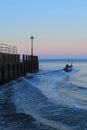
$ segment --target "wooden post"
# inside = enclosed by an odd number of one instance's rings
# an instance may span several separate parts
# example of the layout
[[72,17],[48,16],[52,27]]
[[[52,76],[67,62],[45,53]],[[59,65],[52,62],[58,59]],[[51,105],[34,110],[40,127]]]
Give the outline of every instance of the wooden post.
[[8,71],[7,69],[8,73],[8,80],[12,79],[11,78],[10,71],[10,64],[7,64],[7,67]]
[[13,72],[12,76],[14,80],[17,76],[17,69],[16,64],[12,64],[12,74]]
[[22,57],[23,63],[25,60],[24,56],[25,58],[24,54]]
[[21,76],[20,65],[20,63],[15,64],[17,65],[17,69],[16,67],[17,71],[16,69],[17,73],[17,77],[20,76]]
[[1,69],[1,64],[0,66],[0,85],[2,81]]
[[5,68],[3,64],[1,67],[1,69],[2,81],[2,85],[5,81]]

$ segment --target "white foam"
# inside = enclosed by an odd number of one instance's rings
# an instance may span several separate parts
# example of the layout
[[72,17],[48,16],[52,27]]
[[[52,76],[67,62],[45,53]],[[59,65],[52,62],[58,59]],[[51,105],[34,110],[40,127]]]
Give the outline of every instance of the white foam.
[[41,75],[54,72],[58,70],[44,70],[39,72],[38,71],[37,75]]
[[[50,126],[55,128],[59,128],[60,130],[64,129],[62,130],[68,130],[73,128],[68,127],[57,121],[53,121],[52,119],[52,121],[44,118],[41,117],[43,116],[39,116],[41,115],[37,113],[41,112],[42,113],[44,109],[42,108],[45,107],[46,116],[48,113],[48,115],[51,114],[49,109],[49,112],[47,108],[46,110],[46,107],[50,107],[51,106],[52,108],[52,105],[55,106],[52,104],[53,105],[49,104],[48,100],[44,99],[45,97],[41,92],[39,89],[37,89],[35,85],[23,77],[20,77],[17,82],[19,82],[12,85],[14,93],[14,102],[17,108],[18,112],[21,112],[32,115],[34,118],[43,123]],[[61,109],[61,111],[56,108],[55,107],[55,111],[53,108],[53,111],[52,113],[55,115],[56,113],[56,115],[60,113],[57,113],[62,111]],[[41,98],[41,99],[38,98],[42,97]],[[40,103],[39,101],[40,99]]]

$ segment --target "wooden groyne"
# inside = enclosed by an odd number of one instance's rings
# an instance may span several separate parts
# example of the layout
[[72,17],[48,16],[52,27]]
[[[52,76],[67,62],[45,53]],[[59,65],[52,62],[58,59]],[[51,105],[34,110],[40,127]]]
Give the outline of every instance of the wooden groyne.
[[[20,55],[18,54],[13,54],[2,52],[0,52],[0,84],[3,84],[12,80],[16,79],[17,77],[25,75],[27,73],[34,73],[38,71],[39,69],[39,67],[38,56],[24,55],[22,55],[22,59],[20,59]],[[15,51],[16,53],[16,50]]]

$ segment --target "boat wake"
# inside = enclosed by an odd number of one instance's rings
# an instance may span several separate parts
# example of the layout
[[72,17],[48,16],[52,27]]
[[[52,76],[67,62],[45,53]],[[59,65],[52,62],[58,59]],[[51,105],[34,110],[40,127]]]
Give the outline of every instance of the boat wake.
[[52,120],[52,117],[57,116],[62,112],[62,109],[58,107],[60,106],[56,104],[51,102],[39,89],[35,87],[35,85],[23,77],[22,77],[17,80],[16,84],[14,84],[12,85],[14,89],[13,90],[14,95],[13,98],[13,102],[14,102],[17,109],[17,113],[18,112],[29,114],[33,116],[34,118],[43,123],[54,128],[58,128],[60,130],[65,129],[63,130],[67,130],[69,129],[68,126],[62,124],[62,123],[55,120],[54,121],[54,117]]
[[[43,71],[37,74],[33,75],[33,78],[28,79],[28,75],[27,73],[27,78],[23,77],[21,77],[17,80],[15,84],[12,85],[14,95],[13,98],[13,102],[14,102],[18,113],[24,113],[32,115],[35,119],[47,125],[60,130],[80,130],[81,126],[82,119],[85,126],[87,121],[86,118],[87,117],[86,110],[83,108],[85,107],[77,107],[76,105],[80,103],[75,104],[75,100],[73,98],[73,94],[69,95],[68,91],[71,91],[72,94],[73,88],[72,86],[70,90],[69,89],[70,84],[67,83],[67,73],[68,75],[69,76],[77,72],[77,70],[73,70],[73,71],[68,73],[63,71],[64,70],[56,70],[54,71],[48,71],[50,72],[45,71],[45,72]],[[72,121],[73,119],[73,123]]]
[[64,69],[60,69],[58,70],[45,70],[39,71],[39,72],[34,74],[30,73],[27,73],[25,77],[27,78],[31,78],[35,76],[41,76],[42,75],[43,76],[49,74],[47,75],[52,74],[53,75],[54,73],[57,77],[57,79],[61,79],[59,78],[63,79],[64,77],[72,75],[78,72],[80,70],[74,69],[73,70],[69,72],[65,72]]

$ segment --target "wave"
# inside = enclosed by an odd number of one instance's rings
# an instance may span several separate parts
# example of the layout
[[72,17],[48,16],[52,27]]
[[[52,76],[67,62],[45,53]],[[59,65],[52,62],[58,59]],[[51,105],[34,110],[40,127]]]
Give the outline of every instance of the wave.
[[[41,122],[54,128],[57,128],[61,130],[70,130],[74,129],[77,130],[77,126],[78,124],[80,129],[80,124],[79,119],[81,121],[83,119],[85,124],[86,124],[86,122],[85,120],[87,116],[85,113],[86,111],[84,109],[78,108],[78,109],[74,107],[69,107],[64,104],[59,103],[61,102],[56,102],[56,103],[51,100],[45,95],[43,94],[42,90],[38,89],[36,85],[30,81],[23,77],[22,77],[18,79],[15,84],[12,85],[14,94],[13,99],[18,112],[20,113],[20,112],[32,115],[34,118]],[[82,116],[84,113],[84,117],[82,118]],[[81,115],[79,118],[79,114]],[[73,119],[73,123],[72,121]]]
[[[68,77],[77,72],[77,70],[75,70],[71,72],[64,72],[64,70],[60,69],[62,70],[54,70],[46,71],[42,71],[36,74],[33,74],[33,77],[29,79],[28,80],[28,76],[32,76],[27,74],[27,79],[24,77],[20,77],[12,86],[14,94],[13,99],[13,103],[14,101],[18,113],[23,113],[32,115],[35,119],[49,126],[62,130],[70,130],[80,128],[81,121],[80,123],[79,120],[84,120],[84,124],[86,124],[86,123],[85,119],[87,115],[84,113],[86,113],[86,109],[85,108],[86,104],[85,100],[83,103],[85,104],[81,104],[81,99],[82,100],[78,93],[79,91],[76,91],[76,87],[78,89],[74,84],[70,84],[67,80]],[[83,114],[85,116],[82,118]],[[81,115],[79,118],[79,114]],[[77,97],[75,96],[78,95]],[[78,99],[76,98],[79,97]],[[73,123],[72,121],[73,119]],[[77,123],[76,121],[77,119]]]
[[[62,69],[59,70],[50,70],[42,71],[32,78],[30,81],[35,83],[38,88],[43,92],[41,93],[44,93],[46,97],[57,103],[58,101],[60,104],[67,105],[69,107],[73,107],[87,109],[86,101],[86,97],[85,90],[87,89],[82,86],[78,86],[74,84],[73,84],[69,81],[69,77],[73,74],[74,74],[80,70],[73,69],[72,71],[68,72],[66,72]],[[81,92],[85,94],[82,96]]]
[[[78,72],[79,70],[75,69],[72,70],[72,71],[69,72],[66,72],[63,69],[59,69],[59,70],[42,70],[37,73],[32,74],[32,73],[27,73],[26,76],[25,76],[27,79],[34,78],[34,77],[36,78],[36,77],[40,77],[41,76],[40,80],[42,78],[42,79],[46,77],[48,78],[50,76],[52,75],[53,78],[52,80],[54,80],[58,82],[59,81],[69,78],[70,76]],[[51,77],[50,78],[51,79]],[[48,77],[47,76],[48,76]]]
[[51,116],[56,116],[60,114],[63,111],[60,107],[59,109],[59,105],[55,105],[57,104],[51,102],[39,89],[35,87],[35,85],[23,77],[22,77],[17,80],[17,83],[12,85],[13,86],[13,90],[14,94],[13,101],[14,102],[18,112],[20,113],[20,112],[32,115],[33,117],[41,122],[46,123],[44,124],[49,125],[55,128],[59,128],[60,130],[65,129],[63,130],[67,130],[69,129],[67,125],[63,125],[62,123],[57,121],[57,122],[52,119],[51,120]]

